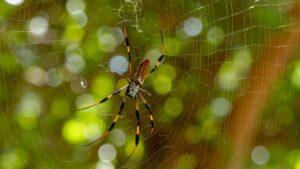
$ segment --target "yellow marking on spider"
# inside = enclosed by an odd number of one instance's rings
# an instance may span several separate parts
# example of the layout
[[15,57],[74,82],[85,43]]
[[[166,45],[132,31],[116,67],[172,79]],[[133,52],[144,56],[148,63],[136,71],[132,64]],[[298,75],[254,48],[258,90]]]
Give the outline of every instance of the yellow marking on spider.
[[130,50],[129,46],[127,46],[127,47],[127,51],[129,54]]
[[139,134],[139,126],[137,126],[136,133],[138,136]]
[[109,99],[114,95],[110,95],[106,97],[108,98]]
[[118,121],[116,120],[118,120],[120,116],[118,115],[117,114],[113,121],[116,122]]
[[148,104],[147,103],[144,97],[140,94],[141,97],[144,104]]
[[153,117],[154,116],[150,115],[150,120],[153,121]]

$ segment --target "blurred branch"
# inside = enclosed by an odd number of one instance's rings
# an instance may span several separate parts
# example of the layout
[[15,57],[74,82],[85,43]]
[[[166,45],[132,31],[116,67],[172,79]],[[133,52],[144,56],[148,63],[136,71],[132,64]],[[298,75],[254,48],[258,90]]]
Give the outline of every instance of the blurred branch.
[[[245,80],[240,93],[241,97],[236,101],[233,112],[227,121],[228,126],[230,126],[229,131],[229,135],[233,143],[233,153],[226,159],[230,160],[227,167],[229,169],[239,169],[244,168],[247,157],[249,157],[250,149],[253,143],[253,139],[255,135],[257,125],[261,118],[264,107],[268,101],[268,99],[272,96],[273,88],[291,60],[295,57],[294,52],[299,46],[299,41],[300,29],[298,25],[292,27],[285,32],[270,38],[269,42],[265,42],[269,45],[262,50],[262,55],[258,57],[259,60],[246,80]],[[220,167],[224,169],[224,166]]]

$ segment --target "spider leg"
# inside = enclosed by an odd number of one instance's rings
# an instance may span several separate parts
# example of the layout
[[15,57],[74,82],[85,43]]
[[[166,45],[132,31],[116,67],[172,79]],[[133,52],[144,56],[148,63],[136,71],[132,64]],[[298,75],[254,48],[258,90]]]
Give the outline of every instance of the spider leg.
[[102,136],[90,143],[84,145],[84,146],[88,146],[93,144],[97,142],[101,142],[103,139],[107,137],[117,122],[120,117],[121,114],[125,106],[126,97],[125,96],[122,102],[121,101],[120,108],[118,114],[116,114],[113,121],[110,126],[107,130]]
[[121,16],[123,24],[124,38],[125,38],[126,48],[128,55],[129,64],[130,76],[131,82],[133,82],[132,70],[131,55],[130,51],[129,40],[127,31],[124,20],[123,15],[121,10]]
[[98,102],[92,105],[85,107],[77,109],[74,110],[82,110],[87,109],[91,107],[95,106],[104,102],[108,100],[113,96],[120,93],[120,92],[125,89],[130,85],[127,85],[117,90],[111,94],[107,96]]
[[144,89],[140,87],[139,88],[140,91],[145,93],[150,96],[151,96],[151,93]]
[[136,132],[136,137],[135,142],[136,146],[137,146],[139,142],[139,138],[140,124],[140,117],[139,104],[138,97],[136,97],[136,117],[137,121]]
[[164,45],[162,31],[160,31],[161,39],[161,48],[160,46],[161,55],[158,59],[156,63],[154,68],[151,69],[150,73],[153,73],[161,63],[164,58],[165,55],[164,50]]
[[140,117],[139,104],[138,97],[135,97],[136,103],[136,115],[137,123],[136,130],[135,145],[132,151],[128,157],[123,161],[121,166],[129,160],[132,156],[136,150],[137,147],[139,143],[140,126]]
[[151,129],[151,134],[153,132],[155,128],[154,124],[154,120],[152,111],[150,106],[147,102],[146,100],[140,92],[139,93],[139,94],[146,108],[149,112],[150,122],[152,128]]

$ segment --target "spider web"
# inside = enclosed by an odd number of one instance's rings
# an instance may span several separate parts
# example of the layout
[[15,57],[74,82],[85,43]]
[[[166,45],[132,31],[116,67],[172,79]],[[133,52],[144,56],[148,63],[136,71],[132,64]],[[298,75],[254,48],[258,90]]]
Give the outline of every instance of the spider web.
[[[18,5],[7,4],[20,1],[1,1],[0,6],[0,56],[1,79],[0,84],[1,152],[0,163],[2,168],[117,168],[128,155],[134,144],[136,119],[133,100],[128,102],[122,116],[116,125],[115,131],[125,134],[126,143],[118,146],[118,137],[113,134],[100,144],[88,147],[81,147],[83,143],[93,140],[106,130],[119,108],[121,97],[114,97],[106,104],[83,112],[73,111],[73,107],[79,107],[90,104],[107,95],[124,84],[119,76],[110,72],[109,67],[112,56],[121,55],[127,58],[121,32],[122,26],[120,15],[122,9],[129,32],[134,70],[143,57],[151,59],[152,67],[159,56],[161,43],[159,31],[163,32],[166,57],[161,66],[145,83],[144,87],[151,95],[144,94],[153,109],[156,127],[155,133],[150,134],[149,115],[141,104],[141,142],[136,153],[122,168],[281,168],[300,168],[298,109],[300,67],[297,50],[299,35],[299,1],[295,0],[214,0],[158,1],[126,0],[118,2],[102,1],[95,2],[50,0],[38,1],[30,0]],[[104,160],[112,151],[104,151],[104,158],[98,157],[98,149],[104,144],[112,145],[118,156],[110,162]],[[103,34],[107,35],[100,45],[96,43]],[[108,32],[117,37],[112,40]],[[123,76],[130,77],[127,71]],[[288,155],[283,159],[282,154]]]

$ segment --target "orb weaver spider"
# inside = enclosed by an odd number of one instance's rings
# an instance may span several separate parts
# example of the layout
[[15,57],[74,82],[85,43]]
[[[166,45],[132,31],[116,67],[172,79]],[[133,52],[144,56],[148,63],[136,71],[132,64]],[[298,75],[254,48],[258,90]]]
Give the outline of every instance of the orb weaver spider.
[[127,30],[122,13],[121,11],[121,15],[123,26],[123,30],[126,48],[128,57],[129,65],[130,76],[130,80],[127,80],[128,84],[112,93],[93,105],[77,109],[75,110],[83,110],[97,105],[105,102],[121,92],[121,91],[126,90],[122,101],[120,105],[118,114],[116,114],[110,126],[104,133],[102,136],[90,143],[85,145],[86,146],[92,145],[97,142],[100,142],[109,135],[111,131],[117,122],[125,106],[125,102],[128,100],[134,99],[136,103],[136,117],[137,123],[136,127],[135,146],[133,150],[124,162],[125,163],[134,153],[139,143],[140,127],[140,118],[139,101],[139,97],[140,97],[146,109],[148,110],[150,119],[151,129],[151,133],[155,130],[154,122],[153,113],[150,106],[140,91],[145,91],[141,87],[148,76],[156,70],[163,60],[165,55],[164,52],[164,45],[163,40],[162,31],[160,31],[161,41],[161,46],[160,48],[161,54],[157,61],[155,65],[148,74],[148,68],[150,64],[150,59],[144,59],[139,65],[135,74],[132,74],[132,68],[130,48]]

